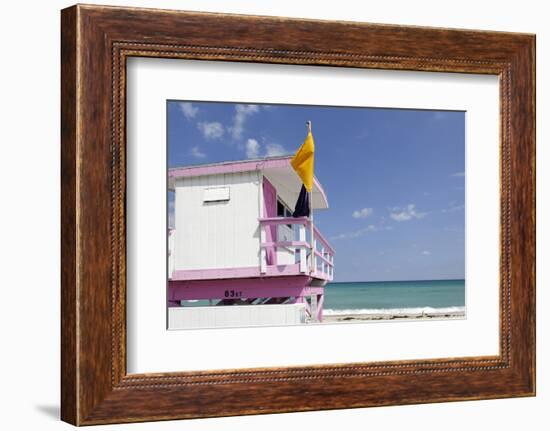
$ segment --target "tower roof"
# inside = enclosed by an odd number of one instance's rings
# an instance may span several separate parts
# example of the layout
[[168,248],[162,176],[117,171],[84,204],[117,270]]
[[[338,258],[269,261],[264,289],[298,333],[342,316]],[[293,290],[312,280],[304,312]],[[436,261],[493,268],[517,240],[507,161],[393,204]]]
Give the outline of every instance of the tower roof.
[[[168,172],[168,186],[170,190],[175,190],[175,180],[178,178],[185,178],[209,175],[223,174],[254,171],[261,171],[275,187],[278,193],[285,202],[289,205],[294,205],[298,197],[302,183],[300,179],[290,164],[292,156],[288,156],[268,157],[264,158],[235,161],[229,161],[207,164],[182,167],[170,168]],[[317,178],[314,178],[314,185],[312,193],[312,205],[313,209],[323,209],[328,208],[328,201],[324,190]]]

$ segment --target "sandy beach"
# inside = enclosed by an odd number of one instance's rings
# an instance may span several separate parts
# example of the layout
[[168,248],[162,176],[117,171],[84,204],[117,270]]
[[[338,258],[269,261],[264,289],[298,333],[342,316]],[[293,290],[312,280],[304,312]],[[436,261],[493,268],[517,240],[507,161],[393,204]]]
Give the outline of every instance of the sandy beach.
[[465,318],[465,311],[457,311],[455,312],[428,312],[413,314],[415,313],[399,314],[352,314],[330,315],[323,315],[323,323],[346,322],[372,321],[393,320],[418,320],[441,319],[461,319]]

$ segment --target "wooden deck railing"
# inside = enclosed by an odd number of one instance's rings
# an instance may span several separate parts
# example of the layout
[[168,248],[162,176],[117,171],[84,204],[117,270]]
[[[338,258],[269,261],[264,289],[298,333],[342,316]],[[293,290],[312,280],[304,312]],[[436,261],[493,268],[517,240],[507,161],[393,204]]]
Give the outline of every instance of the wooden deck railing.
[[[304,217],[273,217],[259,219],[260,227],[260,245],[261,249],[260,264],[260,273],[267,273],[267,249],[272,247],[276,250],[280,247],[290,248],[297,252],[299,273],[307,274],[330,281],[333,279],[334,269],[334,250],[330,244],[317,228],[315,225],[313,229],[313,241],[309,238],[307,238],[307,228],[310,224],[309,218]],[[298,230],[298,241],[277,241],[278,229],[275,230],[276,233],[273,241],[267,242],[266,226],[288,225],[297,226]],[[312,247],[313,242],[313,253],[311,253]]]

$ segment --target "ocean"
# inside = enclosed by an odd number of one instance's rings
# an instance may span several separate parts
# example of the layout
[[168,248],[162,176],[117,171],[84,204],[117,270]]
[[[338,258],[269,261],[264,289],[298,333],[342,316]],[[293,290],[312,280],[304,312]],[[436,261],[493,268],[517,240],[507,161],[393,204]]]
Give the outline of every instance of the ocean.
[[328,315],[353,314],[401,314],[429,312],[456,312],[465,310],[465,280],[421,280],[419,281],[392,281],[370,282],[348,282],[330,283],[325,287],[324,308],[323,314]]

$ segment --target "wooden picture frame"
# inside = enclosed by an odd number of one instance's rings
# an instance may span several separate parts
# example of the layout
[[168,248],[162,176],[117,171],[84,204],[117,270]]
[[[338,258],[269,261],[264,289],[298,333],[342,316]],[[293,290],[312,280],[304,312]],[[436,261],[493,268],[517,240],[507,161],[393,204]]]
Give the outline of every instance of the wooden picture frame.
[[[61,419],[70,423],[81,425],[361,407],[526,396],[535,395],[535,35],[341,22],[79,5],[61,11],[61,65],[62,177],[61,184],[62,226]],[[500,199],[500,354],[495,356],[271,368],[127,375],[126,369],[125,194],[125,63],[130,56],[309,65],[324,65],[359,68],[470,73],[499,75],[500,81],[501,194]],[[304,393],[300,381],[307,381],[307,397]]]

